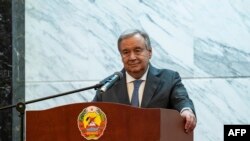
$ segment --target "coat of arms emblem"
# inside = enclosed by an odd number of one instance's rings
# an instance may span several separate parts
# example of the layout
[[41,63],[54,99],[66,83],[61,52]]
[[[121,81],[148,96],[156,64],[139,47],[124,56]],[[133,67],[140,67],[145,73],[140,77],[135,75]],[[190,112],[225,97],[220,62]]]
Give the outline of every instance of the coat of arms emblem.
[[95,106],[88,106],[79,114],[77,122],[78,122],[78,127],[80,131],[82,136],[88,140],[96,140],[100,138],[103,134],[104,131],[106,127],[107,121],[105,113],[99,108]]

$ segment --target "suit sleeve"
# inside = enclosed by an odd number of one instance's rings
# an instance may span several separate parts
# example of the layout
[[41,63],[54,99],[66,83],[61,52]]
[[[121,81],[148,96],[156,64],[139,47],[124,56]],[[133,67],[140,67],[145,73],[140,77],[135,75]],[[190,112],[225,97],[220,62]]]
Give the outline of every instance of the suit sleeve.
[[180,112],[183,108],[187,108],[188,107],[192,109],[195,114],[195,109],[192,101],[189,97],[186,89],[181,80],[181,78],[178,72],[175,72],[173,76],[173,86],[171,91],[171,95],[170,99],[171,98],[170,102],[173,108],[179,111]]

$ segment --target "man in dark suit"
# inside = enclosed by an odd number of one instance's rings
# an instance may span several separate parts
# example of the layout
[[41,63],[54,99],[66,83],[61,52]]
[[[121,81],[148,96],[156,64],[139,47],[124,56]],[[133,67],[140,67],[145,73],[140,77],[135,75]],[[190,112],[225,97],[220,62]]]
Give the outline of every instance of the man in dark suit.
[[106,92],[102,93],[98,90],[96,95],[93,101],[100,101],[120,103],[125,104],[132,105],[144,108],[163,108],[174,109],[180,112],[180,115],[186,120],[184,128],[187,133],[192,132],[196,126],[196,122],[195,109],[192,100],[190,99],[178,73],[174,71],[166,69],[158,69],[152,66],[149,61],[152,55],[152,50],[148,34],[142,31],[138,30],[128,30],[121,35],[118,40],[118,49],[121,55],[122,61],[124,65],[124,69],[122,71],[124,77],[108,90]]

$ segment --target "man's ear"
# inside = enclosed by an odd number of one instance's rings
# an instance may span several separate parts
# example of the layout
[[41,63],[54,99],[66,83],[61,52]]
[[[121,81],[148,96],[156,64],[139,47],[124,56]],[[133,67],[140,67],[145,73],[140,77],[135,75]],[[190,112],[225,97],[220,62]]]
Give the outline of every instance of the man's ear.
[[152,50],[148,50],[149,52],[149,59],[151,59],[152,55]]

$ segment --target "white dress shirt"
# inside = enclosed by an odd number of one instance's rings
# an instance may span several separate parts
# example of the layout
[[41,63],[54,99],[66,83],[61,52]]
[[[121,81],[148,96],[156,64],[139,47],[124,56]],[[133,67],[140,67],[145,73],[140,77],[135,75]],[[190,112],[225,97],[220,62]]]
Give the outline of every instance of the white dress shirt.
[[[126,77],[127,89],[129,97],[130,103],[131,101],[134,88],[133,81],[137,80],[135,78],[134,78],[126,72]],[[147,74],[148,74],[148,69],[150,68],[148,68],[142,77],[139,79],[138,80],[143,80],[139,88],[139,93],[138,91],[139,97],[139,107],[141,107],[141,103],[142,99],[145,86]]]

